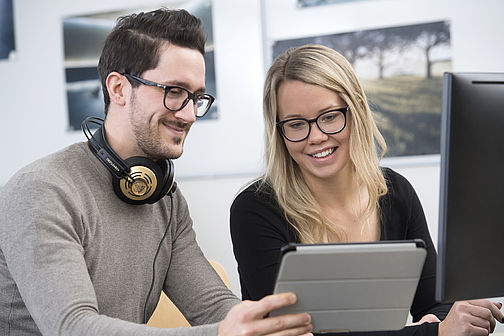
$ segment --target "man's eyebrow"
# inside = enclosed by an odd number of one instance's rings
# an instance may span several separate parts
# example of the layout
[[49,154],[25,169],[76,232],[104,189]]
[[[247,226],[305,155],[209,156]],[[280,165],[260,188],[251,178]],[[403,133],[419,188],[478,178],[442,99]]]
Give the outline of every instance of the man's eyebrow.
[[[164,85],[169,86],[179,86],[189,90],[190,85],[187,82],[183,81],[175,80],[171,80],[173,81],[167,81],[163,82]],[[205,87],[201,87],[193,92],[193,93],[200,94],[205,92]]]

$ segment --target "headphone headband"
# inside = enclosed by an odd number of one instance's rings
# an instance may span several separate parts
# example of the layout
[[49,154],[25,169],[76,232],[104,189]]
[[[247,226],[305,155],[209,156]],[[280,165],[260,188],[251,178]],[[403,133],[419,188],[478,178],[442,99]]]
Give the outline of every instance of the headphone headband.
[[106,125],[102,124],[89,140],[90,147],[99,160],[103,163],[112,174],[118,178],[122,178],[129,175],[130,168],[110,146],[106,138],[105,131],[105,126]]

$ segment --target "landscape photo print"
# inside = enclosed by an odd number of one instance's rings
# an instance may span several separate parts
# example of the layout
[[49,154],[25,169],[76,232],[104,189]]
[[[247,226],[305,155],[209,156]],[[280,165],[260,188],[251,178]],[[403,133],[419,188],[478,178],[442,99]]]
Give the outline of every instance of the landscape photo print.
[[289,48],[311,43],[321,44],[335,49],[347,58],[354,68],[364,87],[368,101],[376,117],[378,125],[387,143],[388,149],[385,157],[426,155],[440,153],[440,138],[442,95],[442,79],[444,71],[450,71],[452,62],[450,42],[450,27],[448,21],[441,21],[410,25],[317,36],[277,41],[273,43],[273,58]]

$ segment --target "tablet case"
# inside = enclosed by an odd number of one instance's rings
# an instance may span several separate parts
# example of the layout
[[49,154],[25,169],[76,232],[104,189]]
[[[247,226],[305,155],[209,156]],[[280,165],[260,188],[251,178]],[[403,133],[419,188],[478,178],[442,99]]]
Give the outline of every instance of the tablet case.
[[421,240],[409,241],[385,241],[365,243],[321,244],[289,244],[283,248],[274,293],[293,292],[297,294],[297,301],[295,305],[272,311],[271,316],[288,313],[307,312],[312,316],[313,333],[336,332],[398,330],[405,326],[426,256],[425,243]]

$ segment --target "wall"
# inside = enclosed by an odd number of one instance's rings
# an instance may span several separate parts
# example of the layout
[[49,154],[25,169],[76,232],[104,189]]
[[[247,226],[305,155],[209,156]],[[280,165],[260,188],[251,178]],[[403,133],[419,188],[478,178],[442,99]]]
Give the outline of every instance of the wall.
[[[196,123],[187,141],[183,157],[175,162],[179,184],[188,200],[200,244],[208,257],[220,261],[228,271],[233,289],[239,295],[239,284],[228,231],[229,206],[236,192],[248,181],[260,173],[262,165],[262,126],[261,105],[262,85],[265,69],[268,65],[268,49],[263,50],[262,45],[280,39],[443,20],[449,20],[451,24],[453,60],[453,71],[504,71],[502,34],[504,25],[501,15],[504,11],[504,2],[498,0],[462,1],[456,0],[384,0],[366,1],[298,10],[294,0],[269,0],[255,1],[213,0],[213,11],[217,88],[220,101],[221,113],[220,120]],[[142,6],[145,1],[135,0],[83,1],[77,2],[61,0],[44,1],[14,0],[17,56],[9,61],[0,61],[0,112],[3,119],[0,125],[0,185],[4,184],[15,171],[31,161],[84,138],[80,132],[68,132],[64,79],[61,18],[67,16]],[[408,160],[388,160],[383,164],[395,168],[409,179],[416,189],[424,206],[431,232],[436,242],[437,236],[439,158],[435,156]]]

